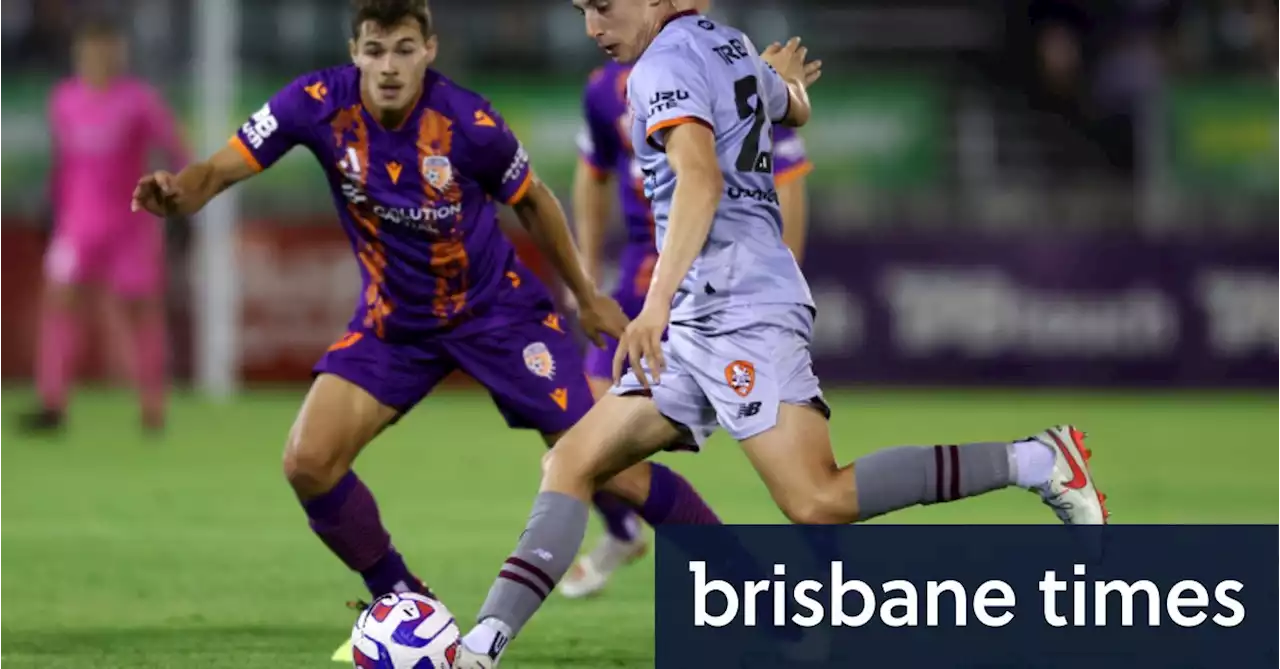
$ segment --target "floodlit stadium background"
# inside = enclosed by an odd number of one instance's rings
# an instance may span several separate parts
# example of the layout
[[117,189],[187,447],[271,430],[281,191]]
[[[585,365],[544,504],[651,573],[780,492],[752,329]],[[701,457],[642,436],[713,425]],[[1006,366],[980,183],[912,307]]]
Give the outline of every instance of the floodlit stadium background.
[[[1277,258],[1276,3],[1246,0],[967,0],[718,0],[716,15],[746,30],[760,46],[798,33],[826,64],[805,138],[816,169],[810,176],[810,232],[805,267],[819,304],[814,358],[835,409],[833,433],[842,461],[879,445],[1021,437],[1056,422],[1075,421],[1091,433],[1096,471],[1118,522],[1276,522]],[[128,28],[135,70],[162,88],[200,156],[221,145],[246,115],[296,75],[346,58],[345,0],[5,0],[3,8],[3,331],[4,420],[3,533],[4,661],[15,667],[323,666],[353,617],[341,606],[360,586],[309,532],[279,470],[279,453],[315,357],[340,335],[357,297],[359,279],[314,161],[302,150],[224,199],[190,229],[170,229],[170,307],[175,391],[167,434],[144,440],[105,328],[92,337],[82,367],[89,383],[73,397],[68,434],[56,439],[27,439],[13,429],[12,415],[29,405],[49,153],[45,107],[51,84],[68,71],[69,31],[88,13],[108,13]],[[523,521],[538,478],[538,439],[506,430],[486,396],[460,379],[374,443],[359,464],[402,551],[464,620],[472,614]],[[601,59],[567,0],[434,1],[444,72],[488,96],[521,136],[540,174],[568,200],[582,83]],[[557,601],[533,624],[504,667],[647,666],[651,663],[651,578],[644,564],[622,573],[604,598],[588,602]],[[782,519],[731,442],[720,440],[701,456],[666,458],[696,483],[728,522],[777,522]],[[1049,522],[1053,517],[1023,492],[894,515],[893,522]],[[537,255],[521,240],[525,260],[538,267]]]

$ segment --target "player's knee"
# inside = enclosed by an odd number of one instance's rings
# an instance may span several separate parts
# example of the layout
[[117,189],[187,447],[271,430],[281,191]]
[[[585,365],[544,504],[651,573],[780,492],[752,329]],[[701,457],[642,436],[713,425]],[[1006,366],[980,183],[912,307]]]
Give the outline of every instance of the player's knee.
[[553,448],[549,449],[542,459],[544,489],[575,489],[593,486],[595,478],[591,460],[580,453],[575,453],[582,444],[577,441],[578,437],[573,429],[560,439]]
[[285,476],[291,486],[300,497],[306,499],[328,492],[345,474],[349,466],[341,456],[341,449],[331,446],[326,446],[322,440],[309,439],[304,435],[295,432],[290,435],[283,458],[283,468]]
[[563,440],[549,451],[542,457],[542,466],[544,478],[551,477],[589,478],[585,473],[584,463],[571,456],[564,455],[569,449],[565,447],[565,441]]

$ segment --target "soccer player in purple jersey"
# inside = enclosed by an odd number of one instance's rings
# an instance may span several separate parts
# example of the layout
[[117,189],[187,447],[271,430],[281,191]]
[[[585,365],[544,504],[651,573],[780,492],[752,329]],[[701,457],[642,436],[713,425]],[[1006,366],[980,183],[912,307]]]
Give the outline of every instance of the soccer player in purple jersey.
[[[854,523],[915,505],[948,502],[1012,486],[1034,491],[1066,524],[1103,524],[1108,516],[1088,466],[1082,432],[1066,424],[1025,439],[936,446],[901,446],[879,450],[842,467],[836,464],[827,423],[829,411],[813,369],[809,348],[816,309],[803,274],[782,240],[781,214],[774,185],[771,124],[805,125],[811,113],[806,87],[820,76],[820,64],[808,63],[797,38],[758,55],[743,32],[678,7],[674,0],[572,0],[584,14],[588,34],[615,60],[635,63],[628,79],[628,98],[635,115],[630,132],[652,208],[660,257],[640,314],[627,325],[614,360],[615,387],[552,450],[526,529],[492,586],[473,629],[462,639],[457,669],[491,669],[541,605],[546,592],[565,577],[581,544],[596,483],[674,445],[700,446],[721,426],[739,443],[782,512],[796,524]],[[796,651],[802,655],[812,644],[800,642]]]
[[[509,204],[576,297],[584,330],[600,346],[603,334],[619,335],[627,320],[614,300],[600,294],[581,268],[563,212],[553,193],[533,174],[527,154],[500,115],[482,98],[430,68],[438,48],[424,0],[355,0],[350,49],[354,64],[307,73],[278,92],[240,128],[227,147],[176,174],[159,172],[143,177],[134,191],[133,208],[160,214],[194,214],[220,192],[270,167],[295,146],[305,146],[322,165],[343,227],[359,263],[364,289],[348,330],[315,365],[316,377],[285,444],[284,472],[318,537],[351,569],[361,574],[370,594],[429,590],[408,568],[382,525],[372,493],[350,468],[357,455],[378,433],[416,405],[450,372],[461,369],[486,387],[511,427],[536,429],[551,446],[593,403],[582,367],[582,359],[544,287],[517,260],[497,221],[496,203]],[[682,476],[655,464],[622,473],[603,488],[634,505],[649,524],[720,522]]]
[[[610,191],[615,187],[626,230],[626,243],[620,254],[616,286],[612,294],[629,318],[640,313],[658,256],[654,240],[654,219],[644,192],[643,178],[630,137],[631,115],[626,93],[630,65],[611,61],[590,74],[582,100],[584,123],[577,140],[580,156],[573,183],[573,208],[576,236],[584,267],[590,276],[600,282],[606,221],[610,208]],[[647,542],[629,505],[611,501],[608,494],[597,493],[594,500],[607,530],[593,550],[581,556],[559,586],[560,593],[572,599],[589,596],[601,591],[614,571],[641,558],[647,551]],[[802,139],[793,128],[774,127],[774,172],[783,222],[783,239],[798,261],[802,258],[806,223],[805,177],[812,169]],[[586,372],[595,398],[608,393],[616,342],[610,341],[606,348],[591,348],[586,355]],[[702,12],[709,3],[703,1],[698,8]]]

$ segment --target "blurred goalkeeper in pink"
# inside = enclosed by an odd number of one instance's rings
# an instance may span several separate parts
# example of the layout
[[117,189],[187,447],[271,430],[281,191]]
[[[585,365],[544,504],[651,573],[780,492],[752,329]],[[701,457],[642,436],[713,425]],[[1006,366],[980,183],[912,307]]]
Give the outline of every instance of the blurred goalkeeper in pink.
[[106,25],[89,25],[75,39],[75,75],[59,83],[52,92],[48,110],[53,151],[49,194],[53,217],[53,233],[44,260],[45,288],[36,375],[41,407],[23,420],[27,429],[50,430],[61,427],[81,345],[82,316],[94,299],[105,299],[127,346],[119,351],[139,388],[143,426],[155,430],[163,426],[168,344],[163,303],[165,284],[163,221],[145,213],[132,213],[129,204],[137,174],[147,171],[152,150],[160,148],[174,170],[188,160],[174,118],[157,92],[147,84],[124,74],[127,47],[123,35]]

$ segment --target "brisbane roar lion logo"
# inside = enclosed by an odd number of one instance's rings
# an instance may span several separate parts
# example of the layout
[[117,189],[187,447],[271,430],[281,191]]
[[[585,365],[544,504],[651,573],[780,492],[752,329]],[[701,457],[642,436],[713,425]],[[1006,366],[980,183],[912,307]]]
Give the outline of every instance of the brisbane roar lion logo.
[[745,398],[753,391],[755,379],[755,369],[752,363],[741,360],[736,360],[727,365],[724,370],[726,381],[731,388],[740,396]]
[[555,362],[547,346],[541,342],[535,342],[523,348],[523,356],[527,369],[536,376],[547,379],[552,379],[555,372]]

